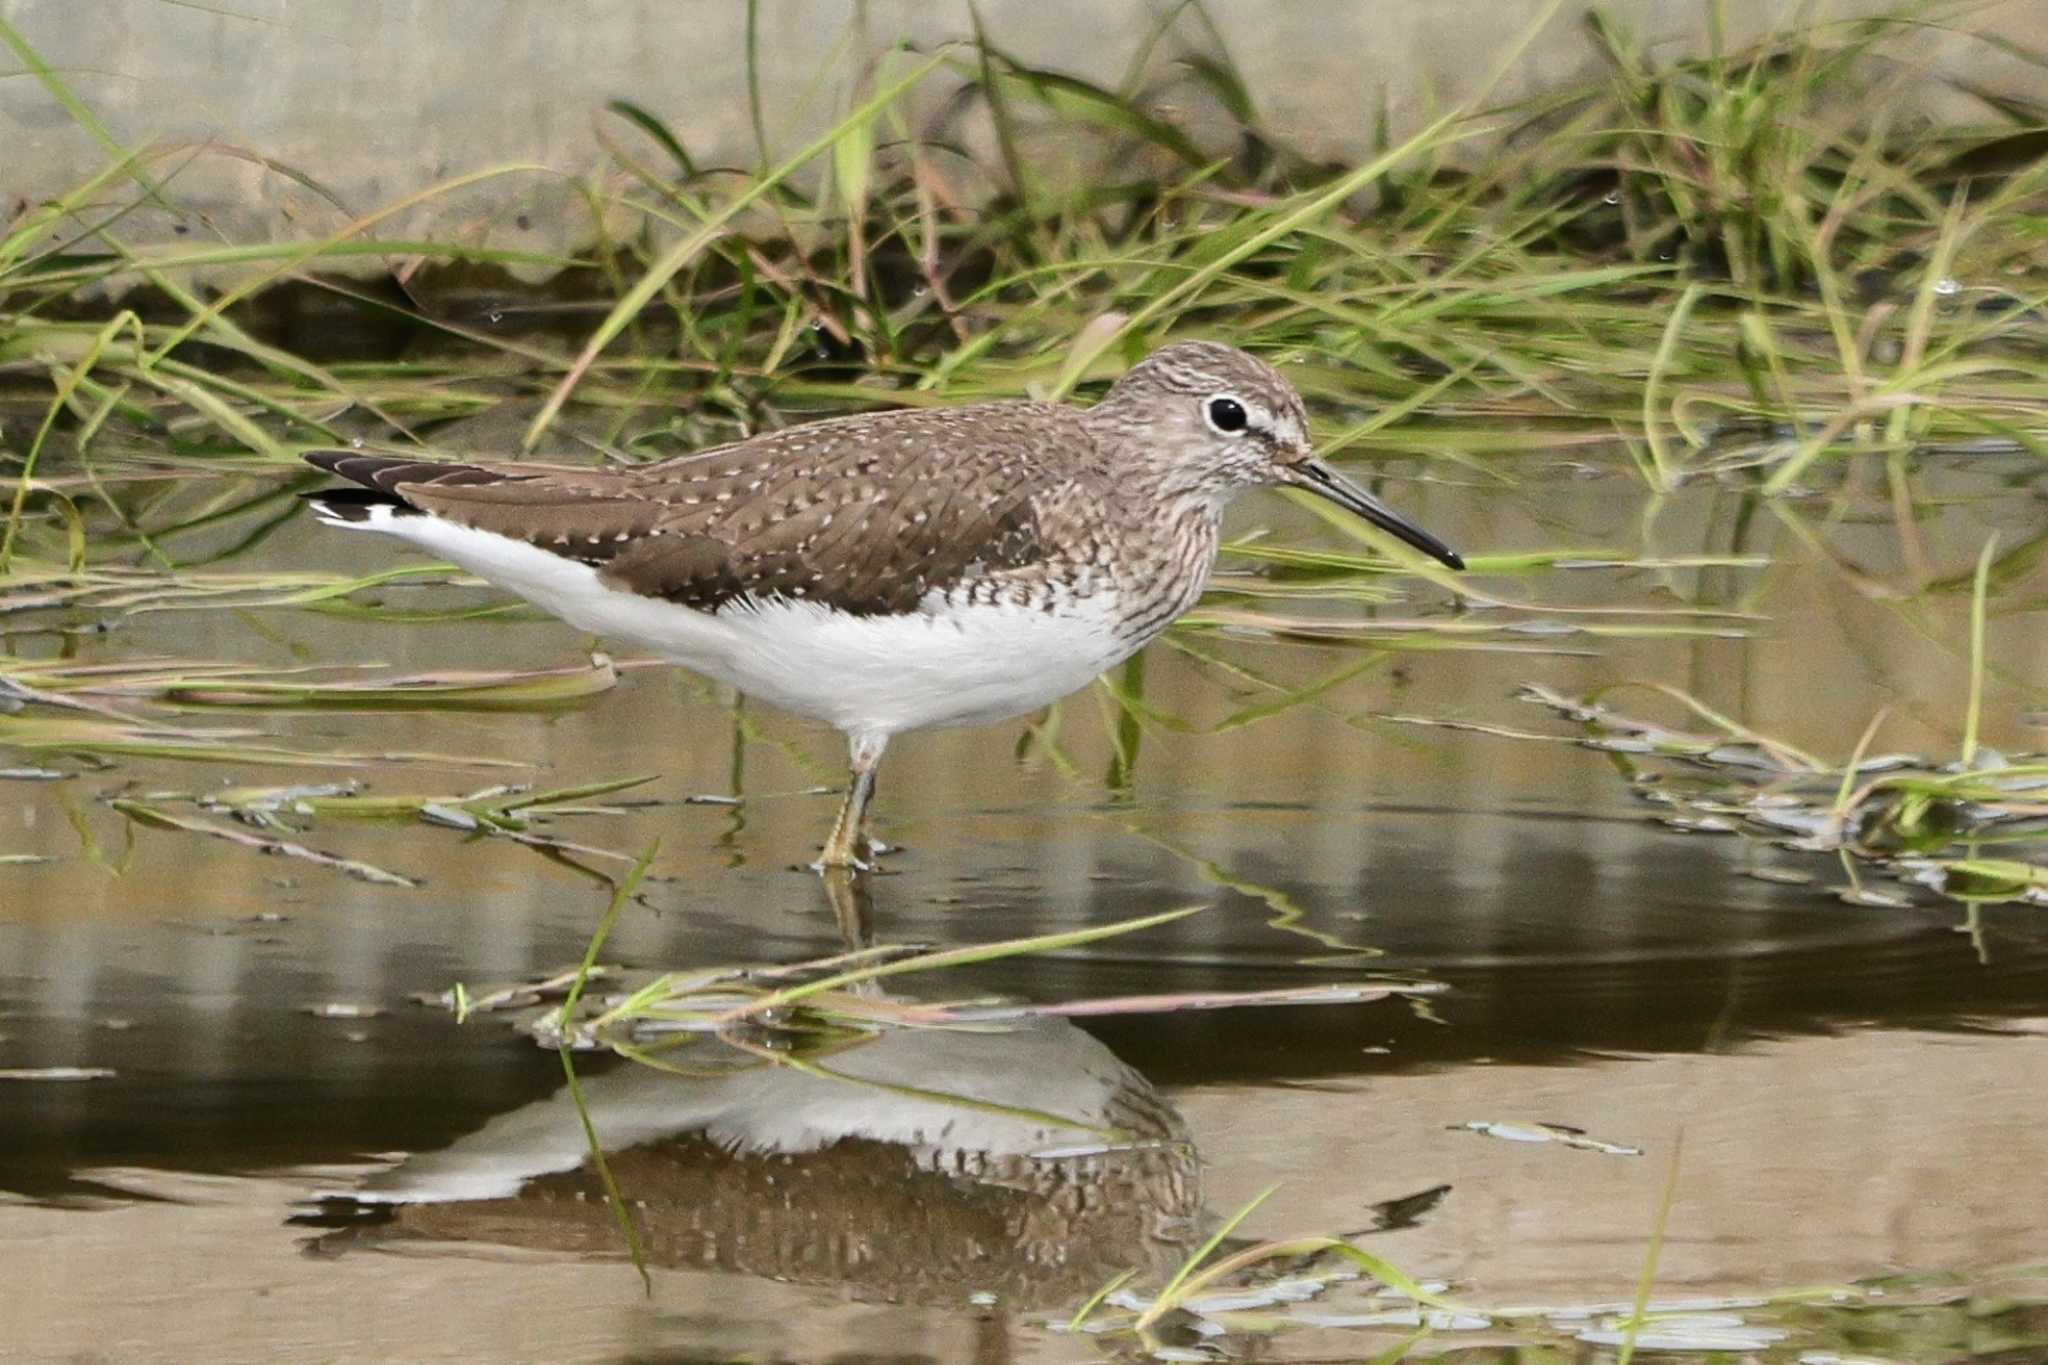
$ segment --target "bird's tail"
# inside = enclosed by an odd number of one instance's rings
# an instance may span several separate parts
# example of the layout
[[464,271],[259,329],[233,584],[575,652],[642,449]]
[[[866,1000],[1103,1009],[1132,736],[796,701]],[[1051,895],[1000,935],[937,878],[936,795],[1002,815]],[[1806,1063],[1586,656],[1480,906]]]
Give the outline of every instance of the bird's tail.
[[464,484],[491,482],[496,477],[474,466],[415,460],[398,456],[339,450],[319,450],[302,455],[308,464],[351,481],[359,487],[317,490],[302,495],[324,524],[360,529],[387,529],[394,518],[421,515],[421,511],[397,490],[403,483]]
[[379,529],[395,517],[421,515],[417,509],[400,497],[361,488],[337,488],[304,493],[300,495],[323,524],[353,529]]

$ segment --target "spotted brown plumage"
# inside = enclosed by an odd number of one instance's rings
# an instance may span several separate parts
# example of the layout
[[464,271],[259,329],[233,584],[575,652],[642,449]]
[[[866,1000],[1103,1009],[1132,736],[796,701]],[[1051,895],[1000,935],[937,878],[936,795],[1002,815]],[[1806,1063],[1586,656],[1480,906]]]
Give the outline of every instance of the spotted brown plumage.
[[1454,568],[1457,555],[1313,457],[1302,400],[1272,367],[1228,346],[1197,342],[1166,347],[1132,369],[1092,408],[1019,401],[874,413],[822,421],[639,467],[583,469],[482,459],[445,463],[355,452],[316,452],[306,458],[359,487],[308,495],[327,522],[400,537],[505,586],[578,626],[642,644],[752,695],[841,728],[851,742],[856,780],[824,856],[828,865],[852,865],[877,761],[892,735],[921,726],[980,723],[1025,713],[1071,692],[1147,643],[1198,600],[1213,561],[1224,503],[1245,487],[1289,485],[1328,499]]
[[[388,497],[397,508],[441,516],[464,526],[504,535],[599,570],[607,582],[627,591],[712,613],[736,601],[779,597],[812,601],[859,616],[919,610],[929,597],[1015,588],[1001,576],[1060,556],[1040,533],[1041,517],[1070,520],[1063,547],[1092,554],[1097,547],[1086,529],[1106,470],[1070,458],[1090,445],[1071,408],[1016,402],[972,409],[890,412],[815,423],[648,466],[595,470],[490,462],[447,464],[349,452],[312,452],[309,462]],[[1052,438],[1064,438],[1066,461],[1047,457]]]

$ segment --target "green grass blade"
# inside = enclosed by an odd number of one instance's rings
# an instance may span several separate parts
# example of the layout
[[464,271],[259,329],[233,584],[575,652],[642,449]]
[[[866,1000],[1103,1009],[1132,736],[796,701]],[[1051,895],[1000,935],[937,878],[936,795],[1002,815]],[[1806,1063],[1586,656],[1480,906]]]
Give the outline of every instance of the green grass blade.
[[922,61],[909,74],[889,84],[828,130],[725,204],[685,238],[663,255],[610,310],[527,428],[522,441],[523,449],[532,450],[554,421],[571,393],[603,352],[688,263],[723,232],[736,216],[787,180],[797,169],[836,147],[851,128],[867,124],[902,95],[917,85],[948,58],[943,52]]
[[626,1241],[645,1293],[651,1298],[653,1289],[643,1242],[607,1160],[583,1096],[574,1065],[570,1043],[571,1021],[602,947],[626,905],[637,890],[661,847],[658,838],[649,845],[627,875],[619,882],[592,937],[559,1012],[560,1038],[557,1049],[572,1101],[584,1133],[590,1157],[604,1189],[607,1203]]
[[980,963],[1020,955],[1057,951],[1166,924],[1199,912],[1207,907],[1195,906],[1119,921],[1115,923],[1071,931],[931,952],[837,974],[765,995],[727,1012],[726,1019],[733,1021],[768,1010],[780,1008],[822,992],[836,990],[855,983],[897,975]]
[[1970,654],[1968,695],[1960,762],[1966,769],[1975,763],[1979,742],[1985,662],[1987,590],[1991,565],[1994,558],[1998,538],[1995,534],[1986,540],[1978,557],[1973,581],[1970,616]]

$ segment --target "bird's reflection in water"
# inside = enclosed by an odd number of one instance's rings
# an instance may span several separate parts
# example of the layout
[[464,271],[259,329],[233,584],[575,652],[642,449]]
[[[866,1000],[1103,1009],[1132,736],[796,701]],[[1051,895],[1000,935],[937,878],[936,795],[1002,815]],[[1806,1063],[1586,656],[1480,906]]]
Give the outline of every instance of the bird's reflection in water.
[[[1200,1234],[1198,1161],[1181,1115],[1101,1043],[1063,1019],[1033,1019],[992,1031],[896,1028],[799,1064],[749,1059],[715,1042],[664,1056],[688,1066],[722,1049],[725,1070],[690,1076],[630,1063],[582,1079],[585,1104],[652,1263],[841,1285],[867,1298],[956,1306],[980,1292],[1019,1308],[1072,1306],[1127,1269],[1153,1277],[1184,1261]],[[617,1255],[622,1241],[588,1156],[583,1128],[567,1090],[499,1117],[445,1149],[412,1157],[368,1181],[353,1201],[358,1219],[320,1240],[320,1250],[419,1239]]]

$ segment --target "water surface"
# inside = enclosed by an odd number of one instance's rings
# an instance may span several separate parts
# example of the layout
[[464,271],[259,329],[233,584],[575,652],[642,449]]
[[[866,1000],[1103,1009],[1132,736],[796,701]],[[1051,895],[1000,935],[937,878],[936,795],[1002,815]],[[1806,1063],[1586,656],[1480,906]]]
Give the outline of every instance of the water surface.
[[[1273,1184],[1243,1234],[1361,1233],[1374,1254],[1481,1307],[1627,1300],[1671,1183],[1658,1293],[1736,1297],[1897,1276],[1991,1293],[2039,1256],[2048,1174],[2034,1094],[2048,1044],[2048,921],[2030,904],[1963,906],[1871,873],[1851,900],[1837,858],[1685,827],[1630,778],[1712,771],[1577,746],[1584,731],[1514,694],[1528,683],[1575,697],[1631,681],[1669,684],[1739,722],[1838,763],[1883,707],[1881,748],[1953,756],[1963,716],[1968,569],[1985,534],[2031,544],[2046,524],[2036,465],[2005,457],[1948,464],[1909,547],[1880,499],[1768,503],[1708,482],[1655,505],[1612,463],[1586,472],[1532,451],[1512,483],[1386,483],[1381,491],[1471,554],[1570,547],[1575,564],[1478,580],[1511,606],[1460,605],[1426,581],[1379,579],[1395,599],[1239,596],[1307,579],[1227,560],[1204,628],[1181,630],[1115,683],[1065,702],[1052,719],[904,738],[883,768],[880,833],[903,846],[867,889],[877,937],[949,945],[1060,931],[1188,905],[1204,912],[1145,933],[916,981],[910,998],[996,993],[1032,1001],[1270,989],[1384,976],[1447,986],[1424,1001],[1124,1015],[1049,1026],[947,1061],[896,1042],[854,1098],[780,1068],[708,1082],[588,1060],[595,1122],[624,1132],[618,1175],[651,1230],[653,1293],[644,1298],[586,1173],[547,1169],[564,1113],[560,1062],[496,1013],[458,1021],[409,997],[548,975],[579,959],[610,892],[583,869],[512,842],[411,821],[318,820],[294,838],[420,881],[386,886],[197,834],[134,825],[106,799],[356,777],[378,792],[465,793],[507,779],[554,787],[648,773],[647,806],[562,821],[554,833],[629,857],[659,835],[662,853],[604,952],[627,969],[791,962],[839,951],[842,923],[805,862],[831,818],[841,761],[837,737],[653,668],[582,704],[544,711],[289,711],[230,717],[298,748],[446,756],[354,771],[7,753],[65,776],[0,781],[0,853],[46,859],[0,866],[0,1069],[107,1068],[101,1079],[0,1081],[0,1246],[14,1272],[0,1331],[52,1357],[728,1359],[1074,1359],[1077,1345],[1052,1328],[1123,1266],[1164,1274],[1215,1222]],[[587,642],[543,620],[420,621],[216,610],[10,614],[9,657],[492,668],[573,665]],[[1995,599],[1983,740],[2006,754],[2041,747],[2042,576],[2021,560]],[[923,1124],[902,1090],[957,1072],[984,1103],[1150,1135],[1107,1153],[1011,1114]],[[228,561],[235,570],[384,567],[385,548],[289,521]],[[1307,1324],[1273,1342],[1289,1351],[1368,1355],[1401,1339],[1400,1328]],[[1342,534],[1278,500],[1255,499],[1238,518],[1290,545],[1350,549]],[[424,1190],[469,1152],[514,1182],[383,1208],[379,1189]],[[378,590],[394,609],[480,602],[473,590],[428,584]],[[1703,729],[1665,695],[1608,692],[1610,705]],[[1547,1123],[1641,1155],[1510,1138]],[[1479,1353],[1519,1332],[1499,1325],[1427,1347]],[[1366,1302],[1356,1285],[1316,1300],[1334,1324]],[[1290,633],[1245,629],[1244,613],[1288,614]],[[1793,1324],[1825,1345],[1838,1322]],[[1924,565],[1934,588],[1896,590]]]

